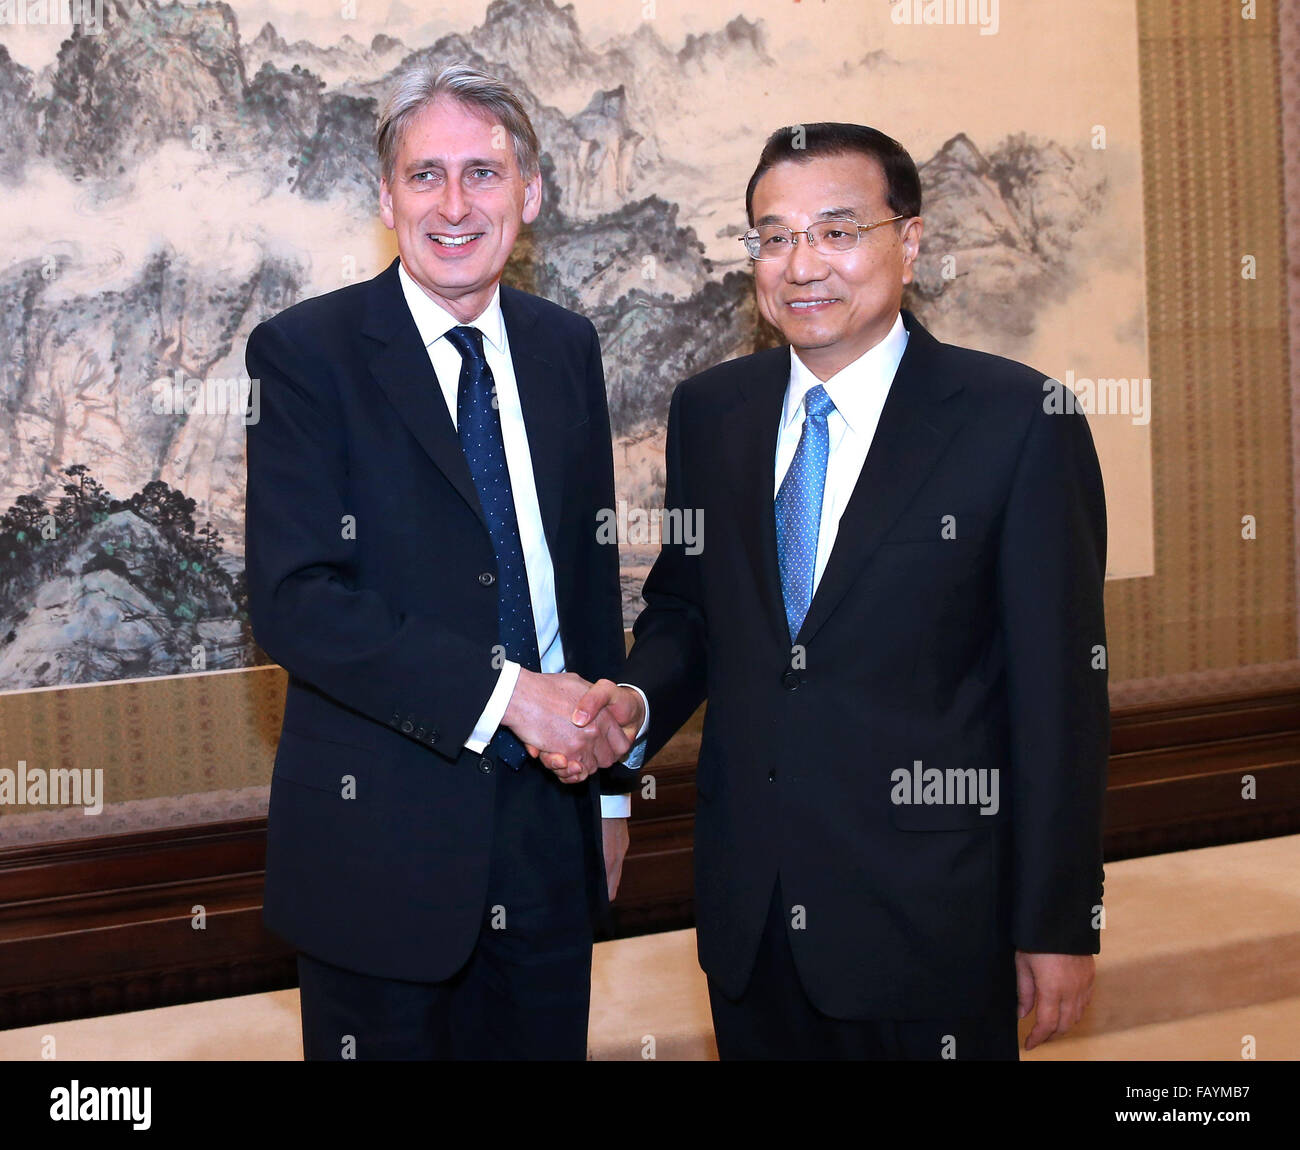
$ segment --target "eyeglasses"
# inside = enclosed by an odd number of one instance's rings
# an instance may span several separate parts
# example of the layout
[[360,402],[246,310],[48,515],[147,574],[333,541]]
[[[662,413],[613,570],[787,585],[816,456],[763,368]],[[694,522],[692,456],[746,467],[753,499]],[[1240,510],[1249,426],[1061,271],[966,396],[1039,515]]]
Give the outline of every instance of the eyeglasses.
[[852,219],[823,220],[813,224],[805,231],[794,231],[782,225],[768,224],[754,228],[739,237],[753,260],[772,260],[784,258],[793,251],[798,236],[804,236],[811,248],[824,252],[842,253],[855,249],[863,233],[904,218],[901,214],[863,226]]

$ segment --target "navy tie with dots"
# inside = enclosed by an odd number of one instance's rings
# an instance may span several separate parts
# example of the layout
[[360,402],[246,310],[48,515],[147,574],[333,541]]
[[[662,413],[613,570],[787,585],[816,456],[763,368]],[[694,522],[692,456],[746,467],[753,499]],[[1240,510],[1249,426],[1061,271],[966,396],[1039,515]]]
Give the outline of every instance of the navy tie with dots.
[[804,398],[805,418],[798,446],[778,491],[775,503],[778,553],[784,601],[791,643],[795,642],[810,606],[829,450],[828,414],[836,408],[824,387],[818,384],[808,390]]
[[[497,560],[498,619],[500,643],[507,658],[532,671],[541,671],[534,613],[497,405],[495,381],[484,355],[481,332],[474,327],[460,326],[448,330],[446,337],[462,356],[457,402],[458,435],[477,491]],[[518,771],[528,754],[513,732],[502,726],[489,744],[499,758]]]

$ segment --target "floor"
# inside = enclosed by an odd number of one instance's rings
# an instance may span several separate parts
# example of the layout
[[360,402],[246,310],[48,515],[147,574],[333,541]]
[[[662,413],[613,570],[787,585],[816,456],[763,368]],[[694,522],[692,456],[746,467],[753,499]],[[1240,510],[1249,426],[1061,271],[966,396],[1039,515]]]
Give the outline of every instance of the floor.
[[[1074,1033],[1021,1056],[1028,1060],[1300,1060],[1300,835],[1119,862],[1107,866],[1105,927],[1092,1006]],[[302,1057],[296,989],[0,1032],[0,1060],[296,1060]],[[594,958],[589,1054],[595,1060],[706,1060],[716,1058],[704,977],[696,962],[693,930],[601,943]]]

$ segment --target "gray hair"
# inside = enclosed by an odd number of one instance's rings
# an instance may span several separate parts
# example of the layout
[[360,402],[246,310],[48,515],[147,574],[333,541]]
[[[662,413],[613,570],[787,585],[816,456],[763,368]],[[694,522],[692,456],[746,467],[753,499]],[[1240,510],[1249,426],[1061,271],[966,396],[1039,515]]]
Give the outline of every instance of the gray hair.
[[427,62],[408,67],[398,74],[383,105],[376,130],[375,142],[383,177],[391,184],[401,139],[410,122],[425,108],[441,97],[448,97],[486,113],[504,126],[512,140],[517,164],[524,178],[531,179],[540,169],[540,147],[534,128],[520,99],[504,82],[465,63],[454,63],[441,67]]

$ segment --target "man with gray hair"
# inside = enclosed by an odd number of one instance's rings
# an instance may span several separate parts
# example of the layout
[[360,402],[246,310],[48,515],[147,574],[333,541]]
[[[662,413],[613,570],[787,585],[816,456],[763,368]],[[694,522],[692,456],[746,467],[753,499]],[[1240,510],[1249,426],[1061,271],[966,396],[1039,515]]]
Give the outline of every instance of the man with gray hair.
[[[611,440],[598,338],[589,320],[499,282],[520,228],[538,217],[542,192],[538,140],[519,98],[498,80],[466,66],[418,66],[400,74],[379,118],[380,217],[396,238],[398,258],[376,278],[298,304],[256,328],[247,344],[247,370],[262,383],[262,419],[248,429],[247,555],[252,623],[258,641],[290,674],[270,799],[264,921],[298,948],[304,1049],[307,1059],[585,1058],[593,929],[616,892],[626,841],[627,785],[609,771],[637,735],[608,718],[579,728],[570,718],[590,679],[616,677],[624,656],[617,549],[600,545],[594,525],[614,500]],[[565,753],[581,781],[563,783],[538,763],[538,752]]]

